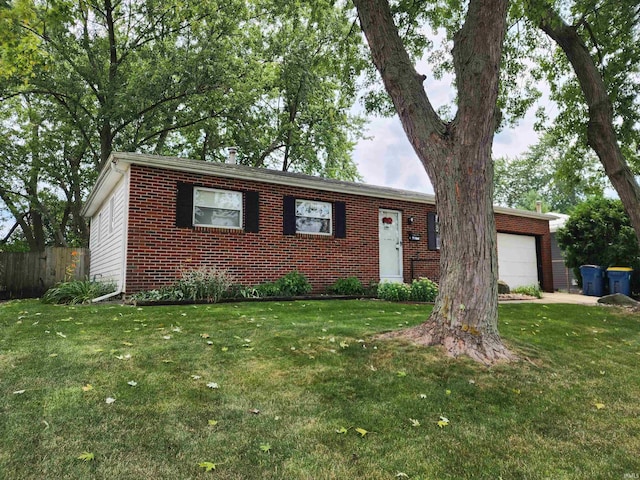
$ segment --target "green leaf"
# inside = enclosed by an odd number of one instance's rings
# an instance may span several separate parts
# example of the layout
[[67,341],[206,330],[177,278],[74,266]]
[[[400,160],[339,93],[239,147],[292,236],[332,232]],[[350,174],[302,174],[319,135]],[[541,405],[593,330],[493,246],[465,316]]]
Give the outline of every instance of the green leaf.
[[218,421],[211,419],[208,420],[208,425],[211,426],[216,426],[218,423]]
[[360,436],[364,438],[370,432],[362,428],[356,428],[355,430]]
[[270,453],[271,449],[271,445],[267,443],[266,444],[262,444],[260,445],[260,449],[261,451],[266,453]]
[[204,468],[206,472],[217,469],[216,468],[217,464],[210,462],[204,461],[206,462],[199,462],[198,465],[199,467]]
[[82,460],[86,462],[90,462],[94,460],[96,458],[95,457],[94,453],[85,451],[78,456],[77,459]]
[[338,429],[336,429],[336,433],[341,434],[346,434],[348,431],[348,429],[343,426],[342,426]]

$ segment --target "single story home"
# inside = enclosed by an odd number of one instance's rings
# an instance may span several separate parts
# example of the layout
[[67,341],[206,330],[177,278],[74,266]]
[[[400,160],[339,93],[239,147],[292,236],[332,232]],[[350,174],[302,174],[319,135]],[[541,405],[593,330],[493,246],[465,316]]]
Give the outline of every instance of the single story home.
[[[117,283],[117,294],[153,289],[173,283],[185,269],[207,266],[226,270],[238,284],[251,285],[274,280],[294,270],[307,276],[315,292],[322,292],[337,279],[356,276],[365,284],[382,281],[410,281],[421,276],[439,280],[439,243],[434,195],[245,166],[131,153],[114,153],[101,172],[82,212],[90,220],[91,279]],[[549,224],[550,216],[534,212],[495,207],[498,236],[499,276],[512,287],[539,283],[544,290],[553,291]]]

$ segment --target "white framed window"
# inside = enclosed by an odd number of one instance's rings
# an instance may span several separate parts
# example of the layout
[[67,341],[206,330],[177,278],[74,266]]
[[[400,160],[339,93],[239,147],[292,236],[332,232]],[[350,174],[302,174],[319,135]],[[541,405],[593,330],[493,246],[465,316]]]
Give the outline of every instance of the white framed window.
[[327,235],[332,235],[332,204],[329,202],[324,202],[300,199],[296,199],[295,209],[296,233]]
[[210,227],[242,229],[243,207],[243,197],[241,192],[195,187],[194,190],[193,226]]

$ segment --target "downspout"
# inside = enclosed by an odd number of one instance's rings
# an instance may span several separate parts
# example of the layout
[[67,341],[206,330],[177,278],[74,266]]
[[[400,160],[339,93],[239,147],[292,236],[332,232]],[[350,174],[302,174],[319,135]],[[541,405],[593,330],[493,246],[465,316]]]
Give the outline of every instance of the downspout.
[[125,178],[125,195],[123,211],[123,237],[124,235],[122,252],[123,258],[120,281],[119,281],[115,291],[92,299],[91,303],[97,303],[114,297],[120,295],[124,292],[126,260],[127,233],[128,201],[129,195],[127,170],[122,170],[117,168],[117,159],[112,159],[110,166],[111,170],[119,174]]
[[118,295],[122,294],[122,288],[116,288],[116,291],[109,293],[99,297],[97,297],[91,300],[92,303],[97,303],[108,299]]

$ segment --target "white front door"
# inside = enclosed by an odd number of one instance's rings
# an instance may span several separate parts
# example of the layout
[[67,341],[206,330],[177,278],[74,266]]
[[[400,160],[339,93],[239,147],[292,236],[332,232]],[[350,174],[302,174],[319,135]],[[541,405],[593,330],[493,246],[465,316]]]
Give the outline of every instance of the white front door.
[[379,254],[380,276],[381,281],[385,281],[403,282],[403,272],[402,233],[401,222],[402,216],[400,211],[381,209],[379,212]]

